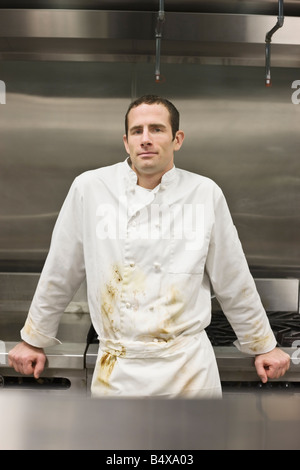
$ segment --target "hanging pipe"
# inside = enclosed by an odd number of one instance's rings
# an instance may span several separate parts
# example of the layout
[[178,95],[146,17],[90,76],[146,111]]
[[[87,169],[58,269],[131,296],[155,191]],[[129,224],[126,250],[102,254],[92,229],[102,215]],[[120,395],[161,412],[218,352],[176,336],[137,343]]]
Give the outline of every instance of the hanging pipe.
[[271,46],[271,40],[273,35],[278,29],[282,27],[284,22],[283,5],[284,1],[283,0],[279,0],[278,4],[279,10],[277,21],[276,25],[267,33],[265,38],[266,46],[265,52],[266,58],[266,67],[265,84],[267,87],[271,86],[271,73],[270,68]]
[[165,19],[164,4],[164,0],[160,0],[159,3],[159,9],[157,19],[155,34],[156,42],[156,50],[155,71],[155,80],[157,83],[161,81],[160,64],[161,47],[161,43],[163,24]]

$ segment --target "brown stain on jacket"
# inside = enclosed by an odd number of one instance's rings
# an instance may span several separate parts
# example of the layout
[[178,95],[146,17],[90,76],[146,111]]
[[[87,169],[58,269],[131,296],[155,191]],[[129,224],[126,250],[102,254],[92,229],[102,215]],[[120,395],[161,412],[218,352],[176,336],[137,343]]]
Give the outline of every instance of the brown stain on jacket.
[[97,378],[99,382],[101,382],[104,386],[109,387],[110,387],[109,381],[115,365],[117,360],[117,357],[107,352],[105,352],[101,357],[100,362],[100,366],[98,376]]
[[184,298],[182,294],[178,288],[172,285],[167,295],[166,305],[167,309],[167,314],[162,320],[160,328],[160,332],[163,334],[172,334],[177,325],[178,320],[184,311],[185,307],[185,303]]
[[116,328],[114,325],[114,320],[113,316],[115,309],[115,305],[119,297],[120,288],[123,278],[118,265],[112,265],[112,271],[111,280],[105,284],[101,291],[101,311],[103,320],[104,328],[108,329],[112,328],[116,332]]
[[115,354],[112,354],[108,352],[104,352],[101,357],[100,360],[100,365],[98,375],[97,377],[98,381],[108,388],[110,387],[110,378],[116,364],[118,357],[126,357],[126,348],[122,345],[120,350],[115,350]]
[[254,330],[252,334],[248,334],[244,336],[244,340],[248,343],[252,343],[249,347],[255,354],[259,354],[259,351],[263,350],[267,347],[270,342],[272,338],[272,336],[270,333],[263,337],[261,336],[261,332],[263,327],[261,323],[257,320],[254,324]]

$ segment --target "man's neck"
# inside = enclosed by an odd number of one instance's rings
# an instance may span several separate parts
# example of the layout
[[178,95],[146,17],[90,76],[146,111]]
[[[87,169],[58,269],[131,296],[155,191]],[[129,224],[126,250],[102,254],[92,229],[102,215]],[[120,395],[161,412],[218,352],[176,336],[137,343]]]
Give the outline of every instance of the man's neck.
[[137,174],[138,177],[137,182],[138,185],[147,189],[154,189],[161,181],[162,175],[143,175]]

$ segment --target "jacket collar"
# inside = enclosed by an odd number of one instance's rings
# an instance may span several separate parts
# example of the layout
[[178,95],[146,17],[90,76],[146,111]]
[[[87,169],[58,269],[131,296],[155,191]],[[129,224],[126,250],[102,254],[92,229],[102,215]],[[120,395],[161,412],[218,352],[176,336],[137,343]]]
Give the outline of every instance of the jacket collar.
[[[154,189],[158,188],[159,189],[163,189],[170,184],[176,179],[177,173],[175,165],[173,165],[173,167],[165,173],[163,175],[161,181],[161,183],[155,188]],[[123,162],[126,173],[126,175],[129,181],[131,187],[134,187],[137,183],[137,175],[133,169],[132,170],[131,164],[130,157],[127,157],[124,162]]]

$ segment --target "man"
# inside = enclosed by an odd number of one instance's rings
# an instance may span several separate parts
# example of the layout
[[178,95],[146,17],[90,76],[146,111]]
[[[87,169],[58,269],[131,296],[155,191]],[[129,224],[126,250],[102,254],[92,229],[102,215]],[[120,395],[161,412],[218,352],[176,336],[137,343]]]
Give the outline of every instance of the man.
[[24,327],[21,332],[22,341],[9,353],[9,363],[16,371],[38,377],[44,368],[45,360],[44,348],[57,343],[56,334],[61,315],[86,275],[91,318],[100,341],[99,352],[92,383],[92,395],[97,396],[131,396],[202,397],[213,398],[221,396],[221,386],[214,352],[205,332],[211,318],[211,286],[238,337],[236,345],[243,352],[254,355],[257,372],[263,382],[283,375],[289,367],[290,357],[278,348],[252,278],[224,197],[219,187],[207,178],[174,167],[174,152],[181,148],[185,135],[179,128],[179,113],[172,103],[159,97],[147,95],[132,103],[126,113],[124,144],[129,157],[125,162],[87,172],[76,178],[63,205],[53,232],[50,250]]

